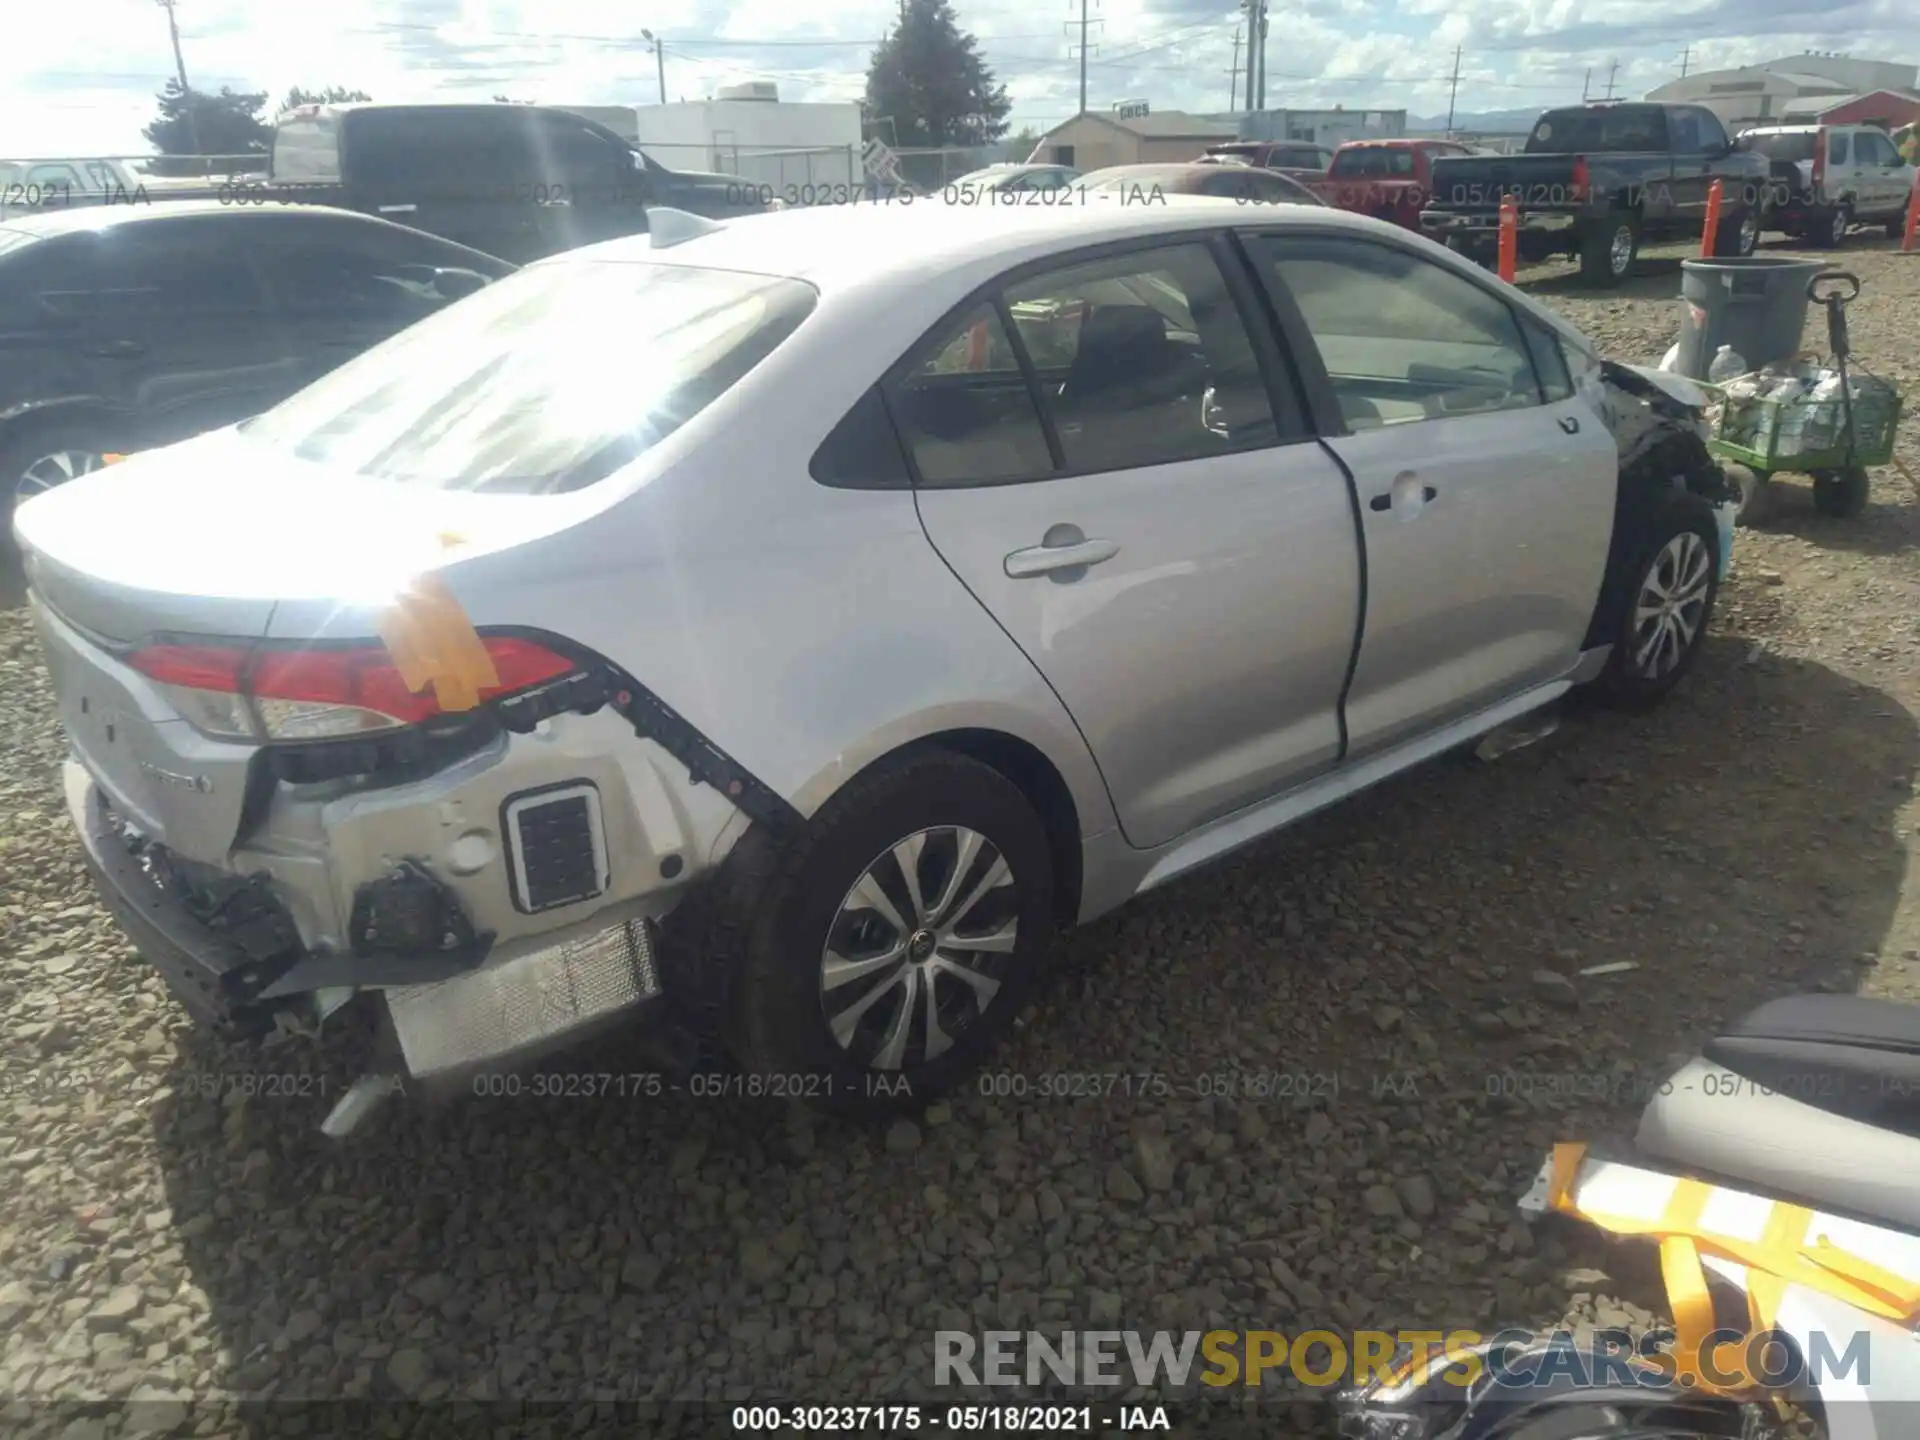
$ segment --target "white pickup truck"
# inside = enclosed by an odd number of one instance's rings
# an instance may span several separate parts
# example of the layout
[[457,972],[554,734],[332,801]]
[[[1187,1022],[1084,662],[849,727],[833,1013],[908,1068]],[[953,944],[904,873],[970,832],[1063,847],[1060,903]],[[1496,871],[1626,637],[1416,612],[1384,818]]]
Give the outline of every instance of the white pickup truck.
[[1826,247],[1839,247],[1855,224],[1884,225],[1889,236],[1900,238],[1916,168],[1904,161],[1885,130],[1865,124],[1771,126],[1750,128],[1737,137],[1736,148],[1764,155],[1771,163],[1773,184],[1785,196],[1769,209],[1768,227]]

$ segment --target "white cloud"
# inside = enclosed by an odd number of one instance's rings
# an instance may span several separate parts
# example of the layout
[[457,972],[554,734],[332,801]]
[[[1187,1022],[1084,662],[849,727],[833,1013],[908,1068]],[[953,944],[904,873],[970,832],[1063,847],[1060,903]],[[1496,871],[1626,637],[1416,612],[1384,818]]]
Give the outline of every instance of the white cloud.
[[[178,0],[186,64],[195,85],[284,93],[289,86],[356,85],[381,99],[480,98],[496,93],[555,102],[645,104],[656,99],[656,63],[638,33],[643,22],[665,38],[668,95],[694,99],[729,81],[770,77],[789,99],[855,99],[872,49],[896,12],[894,0],[658,0],[638,10],[625,0],[339,0],[299,6],[251,0]],[[1891,57],[1915,48],[1902,0],[1834,0],[1815,17],[1795,0],[1326,0],[1272,8],[1268,104],[1397,108],[1444,114],[1454,45],[1462,46],[1460,110],[1531,109],[1578,99],[1589,68],[1598,94],[1615,62],[1614,94],[1635,96],[1677,74],[1683,47],[1694,69],[1734,65],[1815,48]],[[154,115],[153,95],[174,71],[165,13],[150,0],[64,0],[10,16],[10,83],[0,98],[0,155],[145,152],[139,129]],[[1239,13],[1230,0],[1107,0],[1094,4],[1088,107],[1144,96],[1160,109],[1225,109]],[[1042,127],[1069,116],[1078,105],[1077,4],[1017,0],[959,0],[955,8],[1014,99],[1014,122]]]

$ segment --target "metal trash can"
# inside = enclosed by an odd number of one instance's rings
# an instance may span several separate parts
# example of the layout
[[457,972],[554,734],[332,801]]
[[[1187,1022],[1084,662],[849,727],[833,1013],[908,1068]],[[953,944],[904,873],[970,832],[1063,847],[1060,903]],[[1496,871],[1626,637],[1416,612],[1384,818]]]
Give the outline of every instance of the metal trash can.
[[1809,307],[1806,286],[1814,274],[1832,268],[1830,262],[1769,256],[1683,260],[1682,264],[1682,297],[1684,304],[1677,361],[1678,374],[1703,381],[1721,345],[1728,345],[1744,359],[1750,371],[1799,352]]

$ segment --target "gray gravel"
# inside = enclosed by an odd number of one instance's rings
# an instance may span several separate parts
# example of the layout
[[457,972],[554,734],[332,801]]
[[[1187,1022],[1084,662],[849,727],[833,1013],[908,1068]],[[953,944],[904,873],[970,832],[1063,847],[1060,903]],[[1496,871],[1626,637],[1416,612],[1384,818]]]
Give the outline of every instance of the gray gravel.
[[[301,1052],[228,1052],[199,1038],[92,900],[56,787],[61,743],[23,613],[0,611],[0,1387],[0,1426],[212,1431],[224,1422],[170,1403],[224,1397],[806,1399],[869,1402],[928,1393],[933,1330],[1042,1327],[1438,1329],[1518,1323],[1646,1324],[1661,1298],[1650,1255],[1515,1219],[1512,1203],[1553,1141],[1624,1136],[1649,1083],[1717,1021],[1788,988],[1820,986],[1920,998],[1920,909],[1906,903],[1915,819],[1920,508],[1889,469],[1859,521],[1816,521],[1803,499],[1772,532],[1744,534],[1713,640],[1694,679],[1656,715],[1573,716],[1550,738],[1489,765],[1447,760],[1077,934],[1061,945],[1053,984],[982,1082],[1024,1094],[961,1093],[918,1120],[870,1130],[750,1101],[470,1099],[437,1111],[393,1110],[365,1140],[329,1148],[313,1128],[349,1073]],[[1920,266],[1861,246],[1849,257],[1868,288],[1853,335],[1864,362],[1919,394]],[[1533,282],[1621,358],[1655,360],[1674,333],[1676,273],[1656,259],[1650,277],[1606,301]],[[147,1408],[86,1419],[43,1402],[135,1397]],[[1102,1076],[1103,1098],[1052,1098],[1054,1076]],[[248,1076],[295,1074],[290,1094],[244,1094]],[[1633,972],[1582,978],[1581,968],[1619,960]]]

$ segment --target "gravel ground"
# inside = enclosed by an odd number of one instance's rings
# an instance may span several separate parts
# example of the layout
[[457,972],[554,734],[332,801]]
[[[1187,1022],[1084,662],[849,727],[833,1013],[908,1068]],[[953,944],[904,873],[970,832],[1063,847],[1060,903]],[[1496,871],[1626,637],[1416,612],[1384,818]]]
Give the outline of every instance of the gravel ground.
[[[1000,1328],[1429,1328],[1645,1318],[1660,1300],[1650,1256],[1574,1231],[1523,1228],[1511,1205],[1552,1141],[1624,1135],[1650,1082],[1718,1022],[1771,995],[1809,986],[1920,998],[1920,912],[1913,891],[1920,511],[1897,471],[1881,470],[1863,518],[1819,520],[1801,488],[1769,532],[1745,532],[1701,668],[1668,706],[1644,718],[1572,714],[1553,737],[1492,764],[1445,760],[1068,938],[1055,983],[978,1087],[892,1129],[863,1129],[749,1101],[470,1099],[437,1111],[390,1110],[372,1132],[336,1149],[314,1133],[326,1104],[311,1056],[223,1051],[198,1037],[92,899],[56,786],[62,743],[24,614],[0,619],[0,1403],[7,1428],[245,1433],[262,1417],[162,1402],[244,1397],[884,1400],[928,1391],[931,1331]],[[1866,287],[1852,327],[1860,360],[1920,396],[1920,259],[1857,240],[1846,256]],[[1526,280],[1619,358],[1653,363],[1675,334],[1678,260],[1654,257],[1618,296],[1584,296],[1553,271]],[[1048,1098],[1052,1076],[1165,1076],[1172,1094]],[[306,1093],[245,1095],[246,1079],[298,1071]],[[1274,1433],[1309,1431],[1314,1408],[1300,1400]],[[1578,969],[1616,960],[1634,972],[1581,979]],[[1903,457],[1920,471],[1920,427],[1908,425]],[[138,1414],[78,1401],[154,1400]]]

